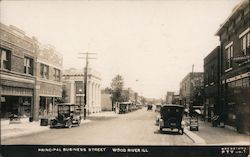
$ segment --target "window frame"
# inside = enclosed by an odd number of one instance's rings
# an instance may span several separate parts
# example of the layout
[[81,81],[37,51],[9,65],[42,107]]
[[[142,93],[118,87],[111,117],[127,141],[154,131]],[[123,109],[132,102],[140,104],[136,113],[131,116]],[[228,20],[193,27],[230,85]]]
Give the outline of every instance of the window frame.
[[[30,75],[34,75],[34,63],[33,58],[25,56],[24,57],[24,73]],[[27,66],[27,60],[29,62],[29,66]]]
[[49,79],[49,66],[45,64],[41,63],[40,64],[40,77],[45,79]]
[[[11,50],[10,50],[0,47],[0,68],[6,70],[11,70]],[[3,52],[5,52],[6,59],[4,61],[3,59],[2,55],[3,57]]]

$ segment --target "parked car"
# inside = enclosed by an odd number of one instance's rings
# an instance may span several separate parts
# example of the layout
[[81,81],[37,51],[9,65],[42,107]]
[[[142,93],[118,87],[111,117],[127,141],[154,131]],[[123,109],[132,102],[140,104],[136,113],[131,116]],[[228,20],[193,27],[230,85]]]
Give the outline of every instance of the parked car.
[[184,107],[179,105],[167,104],[162,106],[160,111],[159,128],[160,131],[163,131],[164,128],[173,130],[174,129],[178,129],[178,133],[179,131],[182,135],[183,133],[183,124],[182,119],[183,115]]
[[58,116],[51,120],[50,125],[51,128],[56,127],[64,127],[71,128],[73,126],[79,126],[81,122],[81,109],[80,105],[78,105],[67,103],[62,103],[64,104],[59,104],[57,110],[58,108]]
[[148,106],[147,104],[147,110],[152,110],[153,106],[154,105],[149,104]]

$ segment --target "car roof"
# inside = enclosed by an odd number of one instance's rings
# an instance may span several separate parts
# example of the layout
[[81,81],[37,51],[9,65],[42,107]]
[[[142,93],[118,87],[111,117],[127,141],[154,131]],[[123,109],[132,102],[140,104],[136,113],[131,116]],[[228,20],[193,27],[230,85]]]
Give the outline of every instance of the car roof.
[[177,107],[184,108],[184,106],[175,104],[165,104],[161,106],[164,107]]

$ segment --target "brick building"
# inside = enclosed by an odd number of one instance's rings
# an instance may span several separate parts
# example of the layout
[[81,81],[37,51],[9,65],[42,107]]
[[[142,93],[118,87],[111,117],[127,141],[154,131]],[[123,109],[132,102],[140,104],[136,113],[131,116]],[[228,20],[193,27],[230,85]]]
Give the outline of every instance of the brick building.
[[34,37],[31,38],[25,35],[25,32],[14,26],[7,26],[3,24],[0,24],[0,57],[1,62],[0,67],[0,83],[1,113],[1,117],[7,118],[13,114],[17,115],[20,117],[31,117],[35,120],[39,120],[39,115],[46,116],[52,113],[53,106],[55,103],[55,98],[61,97],[62,89],[61,77],[62,63],[62,55],[55,51],[55,48],[46,46],[38,42],[38,40]]
[[220,101],[222,105],[223,111],[223,119],[227,125],[232,126],[240,131],[246,130],[250,131],[250,123],[249,119],[250,115],[250,80],[250,28],[250,21],[249,19],[250,15],[249,11],[250,9],[248,0],[242,0],[233,10],[231,14],[225,21],[221,26],[217,32],[216,35],[220,37],[221,55],[220,53],[221,65],[221,73],[220,71],[221,79],[221,99]]
[[34,101],[35,74],[34,62],[36,59],[36,47],[33,39],[25,35],[25,33],[21,30],[12,25],[8,26],[0,23],[0,55],[1,59],[0,70],[0,81],[1,115],[2,118],[8,118],[12,113],[21,117],[30,117],[36,114],[33,107]]
[[219,97],[220,97],[219,93],[220,81],[220,77],[219,70],[220,64],[219,60],[220,48],[218,45],[209,55],[204,58],[204,107],[205,111],[204,115],[206,119],[210,122],[212,117],[215,115],[219,115],[220,117],[221,111],[221,106],[219,102]]
[[57,99],[62,97],[62,69],[63,59],[62,55],[58,52],[56,51],[55,47],[54,47],[50,45],[45,45],[41,43],[37,42],[37,58],[36,67],[37,71],[36,76],[36,104],[40,105],[35,108],[39,108],[39,116],[42,117],[52,116],[57,113],[56,112],[56,103]]
[[197,89],[203,87],[203,72],[190,72],[183,78],[180,84],[180,98],[181,104],[187,108],[194,105],[203,105],[201,104],[194,104],[194,93],[196,90]]

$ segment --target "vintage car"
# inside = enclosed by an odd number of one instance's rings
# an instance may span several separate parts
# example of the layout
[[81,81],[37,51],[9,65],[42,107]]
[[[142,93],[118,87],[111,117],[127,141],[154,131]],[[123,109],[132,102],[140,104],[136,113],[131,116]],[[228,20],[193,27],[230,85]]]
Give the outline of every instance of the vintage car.
[[58,116],[53,119],[51,119],[50,126],[51,128],[58,127],[64,127],[71,128],[73,126],[79,126],[81,122],[81,109],[80,105],[71,104],[67,103],[62,103],[64,104],[59,104],[57,110],[58,108]]
[[178,129],[178,133],[179,131],[182,135],[183,133],[183,124],[182,119],[183,115],[184,107],[179,105],[167,104],[162,106],[160,111],[159,128],[160,131],[163,131],[163,129],[171,129],[171,132],[174,129]]
[[152,104],[148,104],[147,106],[147,110],[152,110],[153,106]]

